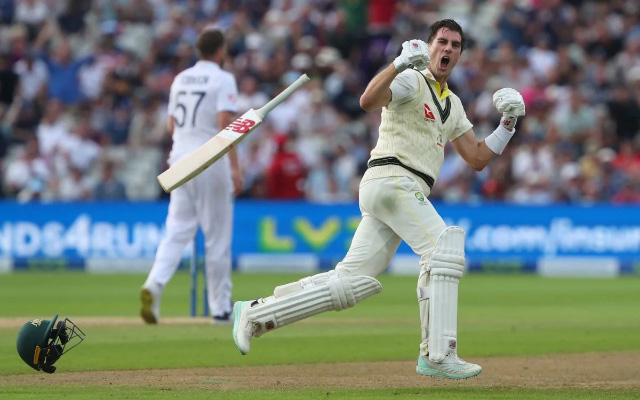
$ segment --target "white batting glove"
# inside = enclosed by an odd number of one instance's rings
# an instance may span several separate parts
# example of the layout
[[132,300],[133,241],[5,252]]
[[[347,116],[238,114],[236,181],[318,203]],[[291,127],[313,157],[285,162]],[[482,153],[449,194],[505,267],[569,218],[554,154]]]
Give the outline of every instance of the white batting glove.
[[510,131],[514,129],[519,116],[525,116],[525,103],[520,93],[514,89],[508,88],[504,88],[495,92],[493,96],[493,103],[496,108],[502,115],[500,123],[504,128]]
[[395,59],[393,63],[397,72],[399,73],[412,66],[420,71],[426,68],[430,60],[430,53],[427,45],[424,41],[416,39],[405,41],[402,45],[402,50],[400,55]]

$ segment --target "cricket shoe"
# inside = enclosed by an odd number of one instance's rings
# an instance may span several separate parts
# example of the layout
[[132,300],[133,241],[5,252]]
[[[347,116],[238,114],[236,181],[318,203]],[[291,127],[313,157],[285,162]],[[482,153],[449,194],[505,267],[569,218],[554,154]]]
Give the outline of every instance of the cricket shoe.
[[141,307],[140,314],[143,320],[148,324],[157,324],[159,320],[160,297],[161,297],[162,290],[161,286],[153,282],[151,283],[145,283],[140,292]]
[[229,325],[233,323],[234,321],[232,312],[224,312],[223,314],[219,315],[214,315],[212,318],[211,323],[214,325]]
[[456,354],[448,353],[442,362],[435,362],[428,359],[428,356],[419,356],[416,368],[416,372],[421,375],[454,379],[464,379],[473,377],[481,373],[482,369],[479,365],[467,362],[461,359]]
[[246,355],[250,349],[250,342],[255,332],[255,324],[249,320],[247,315],[253,301],[237,301],[233,307],[233,317],[234,323],[232,332],[235,344],[242,355]]

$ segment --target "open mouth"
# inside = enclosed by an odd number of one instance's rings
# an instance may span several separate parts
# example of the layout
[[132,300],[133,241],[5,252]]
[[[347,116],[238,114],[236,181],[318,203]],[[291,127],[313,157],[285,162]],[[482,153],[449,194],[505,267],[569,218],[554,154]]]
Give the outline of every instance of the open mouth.
[[443,56],[440,63],[440,68],[442,69],[446,69],[450,61],[450,58],[447,56]]

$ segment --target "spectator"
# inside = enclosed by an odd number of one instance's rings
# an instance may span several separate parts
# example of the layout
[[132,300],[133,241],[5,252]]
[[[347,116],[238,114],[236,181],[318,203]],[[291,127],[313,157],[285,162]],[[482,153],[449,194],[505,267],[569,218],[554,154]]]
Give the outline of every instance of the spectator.
[[24,150],[13,162],[6,166],[6,171],[4,179],[5,191],[9,196],[14,197],[21,201],[27,201],[44,197],[48,189],[50,176],[48,167],[44,159],[40,156],[38,142],[36,136],[31,136],[27,141],[25,145]]
[[20,84],[20,88],[19,92],[23,100],[29,103],[35,102],[37,98],[43,98],[46,93],[46,89],[48,85],[49,75],[46,64],[42,61],[36,58],[32,52],[28,52],[26,56],[14,65],[14,72],[19,75]]
[[279,134],[274,139],[277,145],[277,150],[270,165],[267,170],[266,179],[267,198],[272,199],[301,199],[303,194],[305,171],[303,164],[296,153],[292,151],[293,145],[288,137],[283,134]]
[[57,198],[63,201],[74,201],[87,200],[91,198],[92,189],[90,181],[86,178],[81,169],[72,166],[69,170],[69,173],[65,174],[60,180],[57,190]]
[[49,98],[60,100],[63,104],[70,105],[77,105],[81,98],[80,88],[78,82],[79,78],[78,75],[81,68],[87,63],[93,60],[93,56],[78,58],[73,58],[71,47],[67,40],[60,34],[58,25],[54,22],[50,22],[41,29],[35,45],[36,50],[40,50],[43,45],[55,36],[57,40],[53,50],[53,56],[49,57],[48,53],[41,53],[42,60],[46,63],[50,77],[48,91]]
[[0,90],[0,103],[9,107],[14,101],[18,91],[19,79],[19,75],[14,72],[11,66],[10,57],[8,53],[0,53]]
[[62,112],[63,108],[61,103],[56,100],[51,100],[47,105],[43,118],[37,129],[37,136],[40,149],[40,153],[48,163],[51,163],[61,144],[69,139],[70,135],[69,128],[62,118]]
[[111,162],[107,161],[103,163],[101,171],[101,181],[94,187],[93,198],[96,200],[122,200],[126,199],[125,186],[116,176],[115,169],[115,165]]

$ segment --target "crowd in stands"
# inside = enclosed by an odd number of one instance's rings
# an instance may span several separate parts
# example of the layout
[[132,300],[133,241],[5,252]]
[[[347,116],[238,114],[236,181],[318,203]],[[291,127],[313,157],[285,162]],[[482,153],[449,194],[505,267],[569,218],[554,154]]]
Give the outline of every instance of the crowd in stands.
[[449,143],[440,177],[430,198],[451,202],[504,201],[525,204],[572,203],[640,203],[640,2],[624,0],[592,1],[568,0],[350,0],[0,0],[0,197],[22,201],[155,200],[165,196],[154,177],[165,169],[172,138],[167,130],[167,98],[172,78],[197,60],[194,43],[200,30],[213,24],[224,31],[228,40],[228,57],[224,67],[236,76],[239,89],[239,115],[249,108],[259,108],[304,72],[313,80],[273,111],[262,126],[245,140],[239,149],[245,176],[244,198],[301,199],[323,202],[354,201],[372,146],[376,143],[380,112],[364,113],[358,100],[370,78],[394,59],[404,39],[425,38],[430,22],[452,17],[462,25],[469,40],[448,85],[461,99],[479,140],[493,131],[501,118],[492,105],[492,93],[505,86],[519,90],[525,99],[527,114],[517,122],[517,132],[505,152],[480,173],[466,166]]

